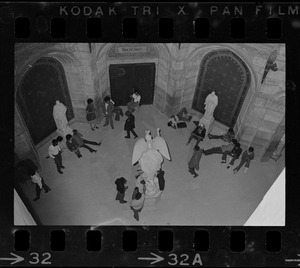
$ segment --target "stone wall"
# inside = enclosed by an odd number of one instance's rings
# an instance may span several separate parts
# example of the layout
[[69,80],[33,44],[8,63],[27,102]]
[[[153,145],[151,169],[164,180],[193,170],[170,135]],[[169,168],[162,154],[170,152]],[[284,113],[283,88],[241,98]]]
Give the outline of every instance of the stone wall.
[[[230,49],[242,59],[248,67],[251,73],[251,84],[234,128],[243,147],[254,146],[258,160],[264,154],[271,139],[285,114],[285,45],[272,44],[181,44],[179,49],[179,44],[126,44],[96,43],[91,45],[91,52],[88,43],[66,44],[38,44],[28,43],[16,45],[15,60],[15,84],[17,89],[19,83],[26,72],[35,61],[42,57],[52,57],[57,59],[64,67],[76,120],[86,122],[85,115],[86,100],[90,98],[94,99],[99,119],[103,117],[100,105],[104,96],[110,94],[109,69],[109,64],[118,64],[154,62],[156,69],[155,80],[154,105],[162,112],[169,116],[178,112],[182,107],[186,107],[192,113],[201,116],[198,112],[191,110],[192,102],[194,97],[201,61],[206,54],[217,49]],[[270,71],[262,85],[261,80],[268,57],[276,48],[279,53],[276,60],[278,71]],[[123,47],[131,47],[147,47],[146,52],[131,53],[120,53]],[[21,155],[22,149],[18,143],[17,150]]]

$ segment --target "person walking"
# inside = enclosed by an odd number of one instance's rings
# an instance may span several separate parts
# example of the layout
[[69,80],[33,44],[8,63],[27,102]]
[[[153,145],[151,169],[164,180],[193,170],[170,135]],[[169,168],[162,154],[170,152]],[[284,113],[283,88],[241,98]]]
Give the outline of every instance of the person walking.
[[45,184],[44,180],[37,171],[38,170],[30,170],[29,169],[28,174],[31,178],[32,182],[35,184],[36,188],[36,197],[32,200],[35,201],[36,201],[40,199],[40,194],[42,189],[44,189],[45,193],[47,193],[52,189],[47,185]]
[[196,170],[194,169],[199,170],[199,163],[202,156],[203,150],[204,149],[199,149],[201,148],[197,145],[196,145],[193,150],[194,151],[192,157],[189,162],[188,165],[188,170],[194,177],[195,178],[199,176],[195,171]]
[[249,147],[248,150],[244,151],[243,155],[242,153],[240,164],[235,168],[234,168],[233,172],[234,174],[237,173],[242,166],[245,165],[245,169],[244,173],[246,173],[246,172],[250,166],[250,161],[254,159],[254,149],[253,147]]
[[57,171],[61,174],[63,174],[64,173],[60,170],[65,168],[62,164],[62,153],[60,148],[56,139],[54,139],[53,138],[52,143],[49,147],[48,152],[50,158],[54,159],[55,165],[56,163]]
[[79,158],[83,157],[82,156],[79,149],[79,145],[76,142],[71,134],[67,134],[69,135],[66,135],[66,145],[68,149],[72,152],[74,152],[77,156]]
[[86,109],[86,118],[90,125],[92,131],[93,130],[94,132],[95,128],[98,129],[98,126],[96,124],[96,118],[97,120],[96,111],[92,99],[88,99],[87,102],[88,103]]
[[118,200],[119,200],[120,203],[126,203],[128,202],[124,200],[125,194],[125,192],[128,188],[127,184],[126,186],[127,180],[123,177],[119,177],[121,178],[116,179],[115,184],[116,184],[117,194],[115,199]]
[[125,114],[127,117],[127,118],[124,125],[124,130],[128,131],[127,132],[127,136],[124,137],[126,138],[130,138],[130,133],[131,131],[134,136],[134,138],[137,138],[138,136],[134,130],[135,126],[135,117],[130,111],[126,111]]
[[110,123],[112,129],[114,129],[113,120],[114,103],[112,102],[110,97],[108,96],[107,95],[104,99],[104,104],[103,102],[102,108],[105,118],[105,124],[103,125],[104,127],[108,125]]
[[75,129],[73,131],[73,138],[76,144],[80,147],[85,148],[91,152],[91,153],[96,152],[98,151],[96,150],[95,150],[85,144],[90,144],[100,146],[101,144],[101,140],[99,143],[97,142],[87,140],[83,139],[83,135],[80,133]]
[[142,193],[139,192],[139,188],[137,186],[135,189],[132,196],[132,200],[130,206],[134,213],[134,217],[138,222],[139,220],[139,214],[141,211],[143,207],[145,199],[145,193],[146,189],[145,182],[143,184],[143,188]]

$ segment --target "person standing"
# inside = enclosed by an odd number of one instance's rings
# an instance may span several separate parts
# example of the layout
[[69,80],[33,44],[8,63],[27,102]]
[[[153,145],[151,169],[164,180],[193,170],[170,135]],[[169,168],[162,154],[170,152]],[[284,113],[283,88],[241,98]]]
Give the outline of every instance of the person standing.
[[88,104],[86,108],[86,118],[90,125],[92,131],[96,130],[95,129],[95,128],[98,129],[98,126],[96,124],[96,118],[97,120],[96,111],[92,99],[88,99],[87,102]]
[[199,163],[202,156],[203,150],[204,149],[200,149],[198,145],[196,145],[193,150],[193,155],[188,164],[188,170],[193,176],[194,174],[194,178],[198,177],[198,174],[194,171],[196,170],[194,169],[199,170]]
[[143,188],[142,193],[139,192],[139,188],[137,186],[135,189],[133,193],[132,200],[130,206],[134,213],[134,217],[138,222],[139,220],[139,211],[140,213],[142,209],[144,204],[145,198],[145,193],[146,189],[145,182],[143,184]]
[[96,152],[98,151],[96,150],[95,150],[90,147],[86,145],[86,143],[95,145],[100,146],[101,144],[101,142],[99,143],[91,141],[86,140],[82,138],[84,136],[77,131],[78,130],[73,130],[73,138],[76,144],[80,147],[85,148],[91,152],[91,153]]
[[127,184],[126,186],[127,180],[123,177],[119,177],[121,178],[116,179],[115,184],[116,184],[117,194],[115,199],[118,200],[119,200],[120,203],[126,203],[128,202],[124,200],[125,194],[125,192],[128,188]]
[[31,178],[32,182],[36,185],[36,197],[32,200],[35,201],[36,201],[40,199],[40,194],[42,189],[44,189],[45,193],[49,192],[51,189],[50,187],[45,184],[44,180],[37,171],[31,170],[30,171],[29,169],[28,174]]
[[159,190],[162,191],[165,189],[165,181],[164,176],[165,172],[160,168],[157,173],[158,182],[159,186]]
[[124,137],[126,138],[130,138],[130,133],[131,131],[134,136],[134,138],[137,138],[138,136],[134,130],[135,126],[135,118],[133,114],[129,111],[126,111],[125,114],[127,117],[126,122],[125,120],[124,130],[128,131],[127,132],[127,136]]
[[235,133],[233,129],[231,128],[229,128],[225,134],[221,135],[216,135],[208,134],[208,138],[211,139],[221,139],[226,142],[231,142],[233,138],[234,140]]
[[112,102],[110,97],[108,96],[107,95],[104,99],[104,104],[103,102],[102,108],[105,118],[105,124],[102,126],[106,126],[110,123],[112,129],[114,129],[113,120],[114,103]]
[[61,150],[56,139],[53,139],[52,142],[53,143],[49,146],[48,153],[50,157],[50,158],[54,159],[55,165],[56,163],[57,171],[61,174],[63,174],[64,173],[60,170],[65,168],[62,164],[62,158],[61,154],[62,154]]
[[72,136],[73,135],[68,134],[67,136],[66,134],[66,144],[68,148],[71,152],[74,152],[77,156],[79,158],[83,157],[82,156],[79,150],[79,146],[76,142]]
[[239,165],[233,170],[234,174],[238,172],[241,167],[245,164],[245,169],[246,167],[244,174],[250,166],[250,161],[254,159],[254,149],[253,147],[249,147],[248,150],[244,151],[244,152],[241,157],[241,161]]

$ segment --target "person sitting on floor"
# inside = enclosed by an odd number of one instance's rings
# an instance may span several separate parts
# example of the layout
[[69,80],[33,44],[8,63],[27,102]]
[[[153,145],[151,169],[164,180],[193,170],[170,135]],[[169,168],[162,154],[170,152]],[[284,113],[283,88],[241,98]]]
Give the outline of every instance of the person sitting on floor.
[[131,99],[129,103],[127,105],[128,109],[130,112],[134,112],[136,108],[139,109],[141,98],[140,94],[138,92],[134,87],[133,89],[133,93],[134,94],[130,95]]
[[235,136],[235,133],[233,129],[231,128],[229,128],[225,134],[220,135],[216,135],[208,134],[208,138],[211,139],[221,139],[226,142],[230,143]]
[[183,121],[190,122],[192,118],[192,115],[189,113],[188,113],[186,108],[184,106],[179,112],[177,115],[178,119],[181,121]]
[[97,150],[95,150],[86,145],[87,144],[95,145],[97,146],[101,146],[101,140],[99,143],[94,141],[91,141],[84,139],[82,134],[80,133],[75,129],[73,131],[73,138],[78,146],[81,147],[88,149],[91,153],[93,152],[97,152]]
[[197,126],[196,127],[191,134],[189,140],[188,138],[188,142],[185,144],[188,145],[193,138],[197,140],[196,145],[197,145],[201,142],[199,141],[203,141],[205,137],[206,131],[204,124],[201,124]]
[[225,151],[222,156],[222,162],[220,163],[226,163],[227,154],[228,155],[232,157],[232,158],[230,162],[227,167],[228,170],[231,167],[229,166],[233,166],[236,159],[237,160],[239,158],[242,152],[242,150],[240,146],[240,143],[236,143],[234,148],[233,148],[231,152],[229,151]]
[[79,149],[79,145],[76,142],[71,134],[67,134],[66,137],[66,145],[68,149],[72,152],[74,152],[77,156],[79,158],[83,157],[82,156]]
[[202,151],[204,155],[217,154],[224,154],[227,150],[227,152],[231,152],[235,146],[235,145],[237,142],[236,138],[235,140],[234,138],[230,144],[228,144],[218,147],[214,147],[210,149]]

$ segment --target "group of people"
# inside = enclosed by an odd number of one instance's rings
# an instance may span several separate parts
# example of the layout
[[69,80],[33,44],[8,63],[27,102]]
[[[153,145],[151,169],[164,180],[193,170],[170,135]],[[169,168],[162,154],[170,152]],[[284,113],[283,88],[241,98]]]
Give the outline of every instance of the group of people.
[[[130,208],[134,213],[134,217],[138,222],[139,220],[139,214],[143,208],[145,200],[146,184],[145,180],[141,177],[140,176],[139,172],[136,176],[138,183],[136,183],[142,187],[135,186],[132,196],[132,200],[130,204]],[[121,203],[122,204],[127,203],[127,201],[123,199],[125,198],[125,193],[128,188],[127,184],[127,180],[123,177],[119,177],[121,178],[117,178],[115,182],[116,186],[117,194],[115,199]],[[159,190],[162,191],[165,189],[165,181],[164,176],[165,172],[161,169],[159,169],[157,173],[158,182],[159,186]]]
[[188,170],[195,178],[199,176],[194,169],[199,170],[199,162],[203,155],[207,156],[213,154],[222,154],[221,162],[222,164],[227,163],[227,156],[231,156],[231,159],[227,166],[227,169],[234,165],[235,161],[241,157],[240,163],[233,170],[233,174],[237,173],[245,164],[245,173],[250,166],[250,162],[254,159],[254,148],[250,147],[242,153],[241,144],[234,138],[235,134],[233,129],[229,128],[225,134],[221,135],[216,135],[208,134],[208,139],[221,139],[227,143],[221,146],[208,149],[209,150],[200,149],[199,144],[205,137],[206,130],[203,124],[201,124],[195,128],[188,140],[187,144],[189,144],[192,139],[196,139],[196,145],[194,146],[192,158],[190,160],[188,164]]

